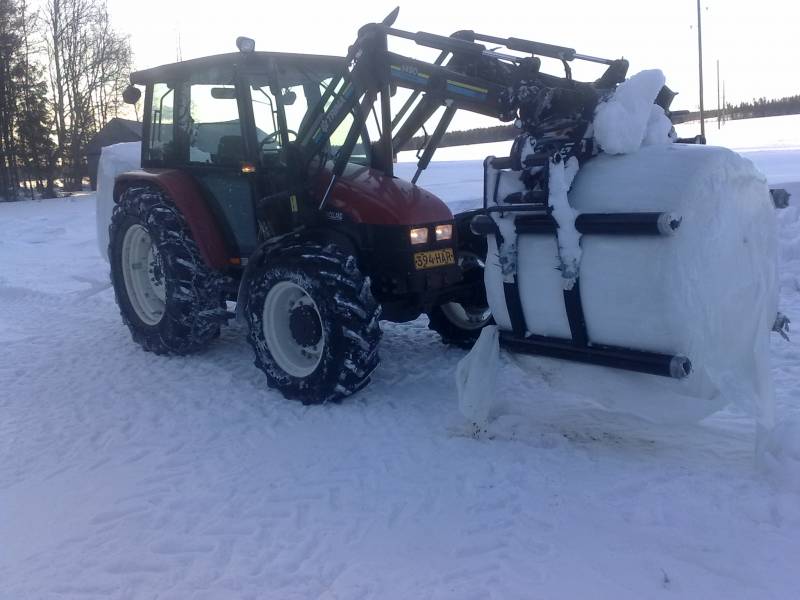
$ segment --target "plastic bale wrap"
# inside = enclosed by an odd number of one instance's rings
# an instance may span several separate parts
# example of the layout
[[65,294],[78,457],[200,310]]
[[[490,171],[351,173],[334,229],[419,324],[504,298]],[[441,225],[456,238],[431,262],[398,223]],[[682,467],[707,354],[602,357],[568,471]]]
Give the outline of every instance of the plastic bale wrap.
[[468,421],[477,427],[483,427],[488,423],[491,409],[496,393],[497,374],[499,367],[499,337],[497,327],[493,326],[486,326],[482,331],[478,339],[471,350],[458,364],[456,370],[456,384],[459,400],[459,411]]
[[113,194],[115,180],[118,174],[138,169],[141,163],[141,142],[130,142],[107,146],[102,149],[98,167],[96,203],[96,216],[98,249],[103,257],[108,261],[108,246],[109,240],[108,229],[110,224],[114,203]]
[[[671,212],[683,221],[673,236],[653,237],[588,235],[582,237],[581,293],[589,337],[593,342],[655,352],[688,355],[694,366],[690,377],[680,380],[524,355],[514,358],[557,388],[584,394],[615,410],[629,412],[654,421],[671,422],[699,420],[732,402],[756,414],[760,426],[772,426],[773,393],[769,364],[769,339],[778,304],[776,223],[774,211],[765,179],[748,160],[724,148],[677,145],[646,147],[630,155],[595,157],[579,171],[568,198],[578,212],[606,213],[627,212]],[[521,300],[528,330],[534,334],[570,338],[555,240],[553,235],[520,235],[516,246]],[[486,274],[487,296],[500,329],[510,330],[496,246],[491,237]]]

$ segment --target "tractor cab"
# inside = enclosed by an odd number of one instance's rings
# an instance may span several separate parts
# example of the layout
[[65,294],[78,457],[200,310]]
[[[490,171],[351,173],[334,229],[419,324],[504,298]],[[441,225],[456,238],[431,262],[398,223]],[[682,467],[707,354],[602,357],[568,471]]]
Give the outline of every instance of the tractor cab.
[[[132,84],[145,86],[145,112],[142,154],[142,166],[146,169],[179,169],[196,181],[220,223],[230,258],[246,258],[255,251],[260,239],[287,232],[292,228],[291,204],[275,202],[259,204],[260,199],[273,198],[288,190],[293,146],[308,110],[318,102],[323,89],[343,67],[343,61],[337,58],[266,53],[239,53],[192,60],[133,73]],[[350,159],[360,164],[368,164],[368,143],[364,141]],[[328,150],[333,154],[341,134],[333,133]],[[259,222],[259,209],[265,218]]]

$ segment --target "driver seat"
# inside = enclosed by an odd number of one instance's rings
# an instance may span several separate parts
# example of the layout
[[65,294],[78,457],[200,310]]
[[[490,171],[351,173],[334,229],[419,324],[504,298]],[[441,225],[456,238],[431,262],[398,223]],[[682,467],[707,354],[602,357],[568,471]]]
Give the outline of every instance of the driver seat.
[[239,135],[225,135],[220,138],[218,146],[216,159],[218,164],[238,164],[245,160],[243,137]]

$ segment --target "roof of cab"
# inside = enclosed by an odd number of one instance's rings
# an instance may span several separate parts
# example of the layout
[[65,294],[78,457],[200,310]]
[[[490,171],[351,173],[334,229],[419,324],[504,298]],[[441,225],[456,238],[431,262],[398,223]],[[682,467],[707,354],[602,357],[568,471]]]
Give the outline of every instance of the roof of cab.
[[289,68],[301,66],[323,68],[337,71],[346,67],[345,58],[333,56],[270,52],[256,52],[248,53],[237,52],[210,56],[173,63],[134,72],[130,76],[131,84],[141,85],[179,80],[189,74],[206,69],[240,67],[246,71],[257,72],[262,72],[274,62],[280,67]]

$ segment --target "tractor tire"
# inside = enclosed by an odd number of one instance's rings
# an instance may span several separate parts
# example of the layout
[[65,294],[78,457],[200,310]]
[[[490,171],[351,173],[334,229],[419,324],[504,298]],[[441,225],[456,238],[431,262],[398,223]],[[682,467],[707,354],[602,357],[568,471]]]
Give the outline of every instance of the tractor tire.
[[255,365],[265,373],[270,387],[278,390],[287,398],[310,404],[337,401],[362,389],[379,363],[378,347],[381,337],[379,321],[380,307],[372,296],[369,279],[360,273],[355,258],[332,244],[296,241],[268,250],[250,278],[251,285],[244,313],[249,327],[248,338],[255,352]]
[[124,191],[119,202],[114,208],[109,229],[109,254],[112,284],[123,321],[130,330],[133,340],[146,350],[158,354],[188,354],[204,348],[219,335],[220,326],[228,317],[225,302],[223,277],[205,264],[183,216],[162,190],[151,187],[131,187]]
[[486,297],[483,277],[484,267],[484,261],[477,252],[466,251],[458,253],[458,261],[464,275],[464,281],[469,284],[473,292],[460,302],[453,301],[436,306],[428,312],[429,328],[439,334],[442,340],[446,344],[468,349],[472,347],[479,336],[484,327],[494,323]]

